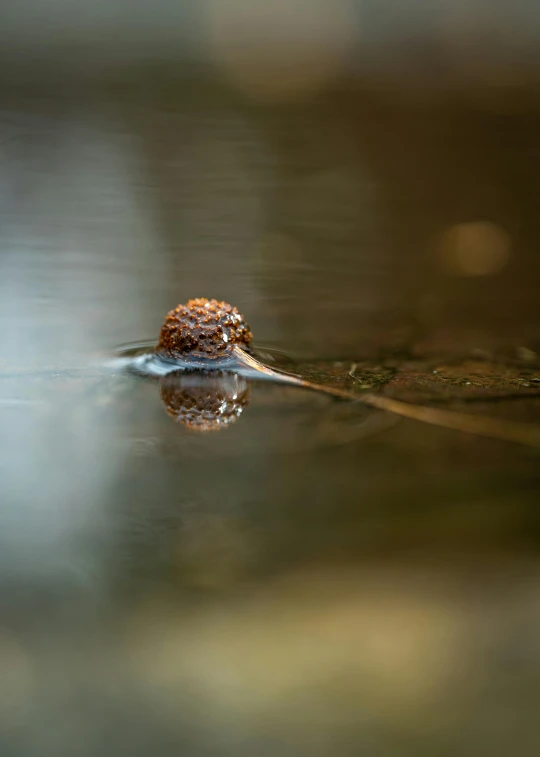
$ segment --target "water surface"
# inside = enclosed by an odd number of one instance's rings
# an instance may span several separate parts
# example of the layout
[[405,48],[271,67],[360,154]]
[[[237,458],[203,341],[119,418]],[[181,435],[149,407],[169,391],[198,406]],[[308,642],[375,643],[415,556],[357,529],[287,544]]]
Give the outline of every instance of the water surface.
[[103,368],[118,344],[156,338],[166,311],[193,296],[230,300],[246,316],[260,344],[285,352],[312,374],[372,391],[406,365],[410,378],[393,388],[400,396],[499,417],[540,423],[537,382],[540,341],[537,114],[375,104],[344,88],[300,105],[253,107],[211,84],[186,81],[148,90],[94,85],[84,94],[5,92],[0,120],[0,664],[0,752],[11,757],[122,755],[326,755],[513,754],[517,742],[537,754],[540,689],[539,519],[540,468],[537,451],[408,421],[302,390],[265,383],[250,384],[250,402],[236,422],[220,433],[194,434],[166,414],[157,383]]

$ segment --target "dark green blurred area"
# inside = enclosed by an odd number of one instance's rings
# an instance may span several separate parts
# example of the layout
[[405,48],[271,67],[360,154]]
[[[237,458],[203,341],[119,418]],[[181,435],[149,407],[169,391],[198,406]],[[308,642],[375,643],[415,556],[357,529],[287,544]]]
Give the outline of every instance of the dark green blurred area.
[[410,374],[392,390],[409,400],[539,425],[540,279],[538,200],[540,185],[540,117],[534,3],[411,4],[306,2],[275,5],[231,3],[95,5],[21,3],[0,8],[0,671],[0,751],[1,757],[303,755],[536,755],[540,747],[539,456],[534,449],[423,425],[304,391],[267,384],[252,385],[250,403],[236,423],[222,433],[194,435],[166,415],[157,384],[103,369],[117,345],[156,336],[166,310],[194,296],[229,300],[246,316],[259,344],[283,351],[314,377],[376,385],[389,364]]

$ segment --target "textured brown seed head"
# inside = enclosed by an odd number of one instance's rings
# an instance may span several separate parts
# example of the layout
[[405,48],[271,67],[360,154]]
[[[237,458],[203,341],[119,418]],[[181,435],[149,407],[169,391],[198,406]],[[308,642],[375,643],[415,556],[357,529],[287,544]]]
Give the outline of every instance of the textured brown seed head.
[[158,349],[169,358],[190,356],[211,359],[215,359],[225,355],[236,345],[248,349],[252,339],[252,334],[247,324],[236,308],[223,301],[210,300],[203,298],[189,300],[185,305],[179,305],[168,313],[161,330]]
[[233,374],[225,374],[220,371],[213,371],[209,374],[188,374],[173,372],[162,378],[160,384],[160,392],[166,411],[174,420],[183,424],[192,430],[201,431],[221,430],[237,420],[249,401],[249,388],[245,379]]

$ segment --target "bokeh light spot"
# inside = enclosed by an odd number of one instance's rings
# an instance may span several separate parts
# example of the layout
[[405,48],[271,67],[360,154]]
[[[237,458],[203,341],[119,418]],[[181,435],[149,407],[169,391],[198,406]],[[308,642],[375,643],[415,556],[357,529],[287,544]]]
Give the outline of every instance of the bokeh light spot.
[[444,273],[457,276],[483,276],[495,274],[502,270],[509,260],[511,249],[511,237],[500,225],[487,221],[476,221],[455,224],[443,232],[437,240],[436,249],[437,261]]

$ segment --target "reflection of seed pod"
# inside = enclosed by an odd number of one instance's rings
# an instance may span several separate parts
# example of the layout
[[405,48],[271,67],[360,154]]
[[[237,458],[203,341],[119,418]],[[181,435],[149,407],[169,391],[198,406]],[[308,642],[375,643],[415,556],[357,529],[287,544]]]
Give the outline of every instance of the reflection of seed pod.
[[235,374],[216,371],[211,373],[193,372],[189,373],[181,372],[169,373],[160,380],[160,394],[168,414],[177,421],[194,430],[205,431],[222,429],[236,421],[249,401],[249,388],[246,380]]
[[237,309],[226,303],[201,298],[188,301],[186,305],[179,305],[168,313],[161,330],[158,349],[168,357],[194,356],[209,359],[221,358],[235,345],[245,348],[249,347],[252,337],[249,327]]

